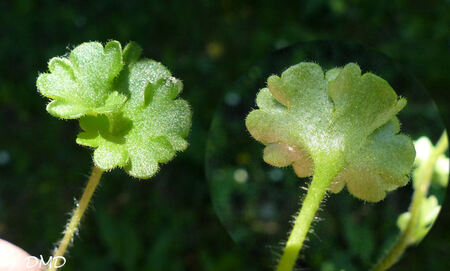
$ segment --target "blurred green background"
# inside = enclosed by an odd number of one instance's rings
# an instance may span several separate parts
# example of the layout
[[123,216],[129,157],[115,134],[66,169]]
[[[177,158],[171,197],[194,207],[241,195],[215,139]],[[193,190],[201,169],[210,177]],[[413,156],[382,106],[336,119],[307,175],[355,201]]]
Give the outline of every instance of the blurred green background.
[[[47,100],[38,94],[35,85],[38,73],[46,71],[48,58],[66,53],[68,49],[84,41],[115,39],[125,43],[131,40],[138,42],[144,49],[144,56],[163,62],[176,77],[183,79],[185,88],[182,97],[190,102],[194,110],[193,126],[189,137],[190,147],[165,166],[156,177],[148,181],[133,180],[119,169],[105,175],[94,199],[94,207],[89,211],[67,259],[65,270],[152,270],[156,271],[189,270],[252,270],[271,269],[259,255],[234,243],[212,209],[204,167],[204,154],[210,124],[216,109],[238,79],[249,72],[250,68],[275,50],[300,42],[316,40],[335,40],[361,44],[396,59],[401,66],[411,71],[435,99],[447,125],[448,121],[450,42],[450,2],[445,0],[415,1],[369,1],[319,0],[282,2],[278,1],[90,1],[49,1],[18,0],[0,2],[0,200],[0,237],[15,243],[35,255],[47,255],[57,240],[73,206],[74,198],[78,198],[91,167],[91,150],[76,145],[74,140],[79,128],[75,121],[60,121],[45,112]],[[410,250],[394,270],[448,270],[450,255],[450,207],[447,203],[434,228],[420,246]],[[328,249],[312,248],[310,254],[318,255],[315,259],[331,260],[322,270],[334,270],[333,260],[326,253],[335,248],[334,256],[342,252],[338,248],[353,238],[352,231],[343,229],[340,238],[321,241]],[[322,213],[324,220],[318,223],[326,225],[329,214],[340,212],[339,208],[327,205]],[[373,228],[374,221],[363,221],[364,227],[352,227],[363,231]],[[436,140],[441,131],[429,131],[426,124],[421,127]],[[368,247],[364,244],[353,247],[355,251]],[[312,261],[309,270],[317,270]],[[428,112],[415,111],[419,116]]]

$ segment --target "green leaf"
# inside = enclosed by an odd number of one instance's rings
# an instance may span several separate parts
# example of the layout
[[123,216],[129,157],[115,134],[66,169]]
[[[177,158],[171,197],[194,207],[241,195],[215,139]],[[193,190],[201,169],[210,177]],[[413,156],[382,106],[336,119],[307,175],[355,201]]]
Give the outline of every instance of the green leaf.
[[[81,126],[84,131],[79,134],[77,140],[79,144],[97,148],[94,152],[94,161],[97,166],[105,170],[109,170],[117,166],[122,167],[132,176],[143,179],[150,178],[158,171],[160,163],[166,163],[174,157],[177,151],[181,151],[187,148],[187,142],[184,138],[188,135],[191,123],[191,111],[187,102],[177,98],[182,89],[181,81],[171,76],[170,72],[160,63],[148,59],[136,60],[136,56],[140,54],[140,50],[134,45],[125,49],[130,55],[127,59],[126,66],[115,82],[114,87],[120,93],[110,99],[113,104],[123,96],[128,97],[120,111],[103,115],[83,117],[80,121]],[[135,50],[133,54],[130,50]]]
[[108,97],[105,102],[103,106],[96,109],[96,112],[101,114],[102,113],[111,113],[116,111],[124,104],[127,99],[126,95],[120,94],[116,91],[113,91]]
[[129,42],[125,47],[123,51],[123,59],[125,63],[132,63],[138,61],[142,53],[142,49],[139,45],[134,42]]
[[374,202],[384,199],[386,192],[391,191],[407,183],[415,155],[414,146],[407,136],[399,134],[400,124],[395,115],[406,105],[405,98],[398,98],[395,92],[385,80],[371,73],[362,74],[358,65],[351,63],[342,68],[331,69],[325,74],[318,64],[302,62],[287,69],[280,77],[273,75],[267,79],[267,88],[261,89],[257,96],[258,109],[254,110],[247,116],[246,127],[255,139],[265,144],[264,161],[277,167],[292,165],[299,177],[311,176],[314,168],[318,165],[339,168],[338,173],[331,185],[330,190],[337,193],[346,185],[350,193],[363,200]]
[[67,119],[73,119],[78,118],[85,114],[88,110],[87,108],[81,105],[73,104],[69,104],[59,100],[54,100],[47,105],[46,110],[53,116],[62,118]]
[[110,170],[116,167],[122,167],[132,176],[145,179],[151,177],[158,171],[160,163],[165,163],[171,160],[177,152],[186,149],[188,144],[185,138],[189,133],[191,122],[191,111],[187,102],[177,98],[183,87],[182,82],[172,76],[169,70],[160,63],[149,59],[140,59],[142,50],[136,43],[130,42],[122,52],[120,42],[110,41],[104,47],[98,42],[83,43],[72,50],[68,57],[54,58],[49,61],[49,73],[41,74],[37,81],[37,86],[41,94],[51,99],[46,109],[51,115],[64,119],[80,119],[80,125],[83,131],[79,133],[76,142],[81,145],[95,148],[93,159],[96,166],[104,170]]
[[40,75],[37,80],[37,87],[42,95],[53,100],[47,107],[48,112],[54,116],[64,119],[72,119],[89,114],[94,115],[98,113],[110,112],[116,110],[122,106],[126,99],[126,96],[118,95],[113,87],[115,79],[122,69],[123,65],[121,44],[116,41],[110,41],[103,47],[99,42],[90,42],[81,44],[71,51],[68,57],[60,57],[52,58],[49,63],[49,69],[50,73],[45,73]]

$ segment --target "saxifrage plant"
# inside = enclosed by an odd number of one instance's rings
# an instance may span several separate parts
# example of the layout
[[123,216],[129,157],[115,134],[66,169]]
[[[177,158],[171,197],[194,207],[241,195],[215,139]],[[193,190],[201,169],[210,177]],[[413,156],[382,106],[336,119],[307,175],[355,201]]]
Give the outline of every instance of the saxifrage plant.
[[358,64],[350,63],[341,68],[335,68],[324,73],[321,67],[314,63],[303,62],[287,69],[281,76],[271,75],[267,81],[267,88],[261,89],[256,98],[258,108],[249,113],[246,120],[247,129],[254,138],[266,145],[263,157],[266,163],[279,167],[292,166],[298,177],[313,176],[308,191],[289,237],[276,271],[285,271],[292,270],[314,217],[327,191],[338,193],[346,186],[350,194],[362,200],[376,202],[383,200],[387,193],[407,184],[415,156],[415,151],[412,141],[408,136],[399,134],[400,124],[396,115],[406,104],[406,99],[400,98],[385,80],[371,73],[362,74]]
[[[176,152],[185,150],[189,144],[185,139],[190,130],[192,113],[188,104],[185,100],[177,98],[183,87],[182,82],[171,75],[170,71],[160,63],[150,59],[140,58],[142,50],[137,44],[131,42],[123,49],[118,41],[110,41],[103,46],[97,42],[86,42],[73,49],[67,57],[54,57],[49,62],[49,73],[40,74],[37,80],[37,87],[40,93],[51,100],[46,109],[51,115],[63,119],[78,119],[83,131],[78,134],[76,142],[81,145],[94,148],[93,160],[94,166],[87,185],[64,232],[64,236],[55,251],[52,259],[63,256],[75,233],[82,217],[99,182],[103,172],[121,167],[131,176],[142,179],[148,179],[155,175],[159,169],[161,163],[167,163],[175,156]],[[56,268],[56,261],[49,269]]]

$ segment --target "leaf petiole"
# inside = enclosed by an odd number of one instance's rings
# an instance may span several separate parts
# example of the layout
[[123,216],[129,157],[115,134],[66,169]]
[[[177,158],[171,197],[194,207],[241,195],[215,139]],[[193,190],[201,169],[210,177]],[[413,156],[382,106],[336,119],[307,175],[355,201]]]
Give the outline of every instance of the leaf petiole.
[[315,217],[321,203],[329,187],[340,168],[334,163],[316,161],[313,178],[308,190],[306,197],[303,202],[299,213],[295,220],[294,226],[291,232],[283,252],[283,254],[278,264],[276,271],[291,271],[294,267],[307,234],[308,234],[311,224]]
[[74,211],[71,218],[64,231],[64,236],[60,241],[57,248],[54,253],[53,256],[54,261],[50,265],[48,271],[52,271],[56,270],[60,257],[64,255],[69,245],[73,240],[74,234],[77,232],[79,224],[82,218],[84,213],[88,206],[93,194],[97,187],[104,171],[94,165],[88,181],[81,198]]

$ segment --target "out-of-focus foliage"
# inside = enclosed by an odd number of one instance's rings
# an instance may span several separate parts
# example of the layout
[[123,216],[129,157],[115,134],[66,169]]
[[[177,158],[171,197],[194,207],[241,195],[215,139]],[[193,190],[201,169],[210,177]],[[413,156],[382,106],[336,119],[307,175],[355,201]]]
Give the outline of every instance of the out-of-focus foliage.
[[[95,211],[89,210],[80,230],[80,236],[70,253],[64,270],[150,270],[154,271],[199,270],[262,270],[254,266],[253,260],[267,263],[273,255],[263,259],[237,246],[230,238],[212,210],[204,174],[204,152],[206,136],[217,103],[224,97],[228,104],[239,104],[244,98],[228,88],[241,75],[247,73],[252,65],[274,50],[299,42],[319,39],[342,40],[359,43],[399,59],[406,68],[412,69],[427,89],[431,91],[446,117],[448,85],[449,2],[444,0],[420,1],[331,1],[315,0],[283,2],[274,8],[274,2],[266,0],[256,2],[199,0],[191,1],[50,1],[17,0],[0,2],[0,140],[0,236],[17,244],[36,255],[48,255],[68,216],[63,214],[73,207],[73,196],[81,193],[80,184],[91,167],[91,151],[81,148],[73,142],[80,129],[75,121],[63,122],[49,116],[42,107],[46,100],[36,93],[35,83],[39,71],[46,71],[48,58],[63,54],[76,45],[86,41],[115,39],[124,44],[133,39],[144,48],[143,55],[161,62],[178,78],[183,78],[184,90],[183,96],[195,109],[193,124],[189,138],[190,146],[151,181],[132,182],[125,173],[115,170],[105,176],[94,198]],[[410,196],[409,190],[401,199],[387,199],[382,212],[365,218],[370,208],[355,209],[356,203],[340,197],[327,201],[327,209],[319,213],[327,223],[317,223],[316,231],[323,231],[331,237],[321,241],[312,234],[311,239],[323,244],[308,248],[308,262],[319,270],[337,270],[358,262],[371,263],[388,233],[396,230],[396,225],[384,224],[379,221],[395,217],[396,211],[405,209]],[[442,215],[418,248],[408,252],[396,270],[447,270],[445,261],[436,260],[436,253],[442,259],[449,258],[450,245],[449,216]],[[436,140],[442,128],[429,123],[433,103],[406,106],[402,120],[414,139],[427,132]],[[266,204],[264,208],[245,213],[249,220],[257,215],[270,218],[274,207]],[[264,232],[273,232],[276,225],[269,223],[254,223],[254,228]],[[245,172],[223,171],[224,180],[236,177],[244,181]],[[299,184],[282,180],[287,189],[295,193]],[[293,203],[286,213],[274,215],[288,217],[299,207]],[[250,158],[242,152],[235,160],[244,165]],[[270,171],[273,180],[279,180],[284,171]],[[223,136],[216,139],[222,144],[238,145],[233,139],[229,143]],[[345,253],[335,249],[341,244],[348,249]],[[346,224],[338,223],[336,216],[345,217]],[[278,202],[283,201],[283,195],[276,195]],[[221,191],[224,198],[229,191]]]
[[[438,157],[433,171],[432,182],[436,185],[440,185],[445,188],[448,184],[448,181],[450,165],[449,159],[444,153]],[[418,167],[427,159],[435,147],[433,145],[429,138],[425,137],[421,137],[415,141],[414,145],[417,153],[414,163],[415,166]]]
[[[438,199],[433,195],[426,196],[426,193],[420,207],[418,224],[412,233],[410,244],[419,244],[429,231],[435,222],[440,212],[442,203],[439,204]],[[416,167],[412,173],[413,181],[413,186],[416,189],[421,189],[420,182],[424,180],[420,180],[420,166],[423,165],[436,149],[433,145],[428,137],[422,137],[417,140],[414,143],[417,155],[414,163]],[[429,181],[434,183],[435,185],[440,186],[444,189],[447,187],[449,175],[449,158],[444,154],[442,154],[437,157],[436,162],[433,166],[431,178]],[[401,213],[397,220],[397,224],[401,231],[404,232],[411,218],[411,211]]]
[[[420,212],[420,219],[417,228],[414,232],[412,237],[411,244],[418,243],[424,238],[431,228],[436,219],[437,218],[441,208],[436,197],[432,195],[426,198],[422,204]],[[405,212],[400,215],[397,221],[397,224],[401,231],[405,231],[410,220],[411,216],[411,212]]]

